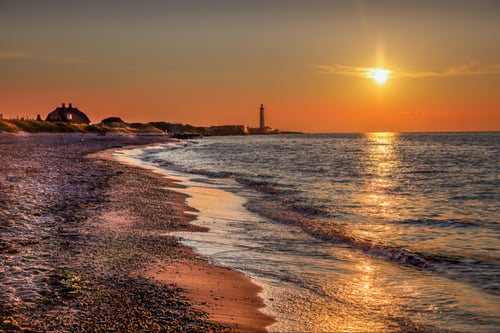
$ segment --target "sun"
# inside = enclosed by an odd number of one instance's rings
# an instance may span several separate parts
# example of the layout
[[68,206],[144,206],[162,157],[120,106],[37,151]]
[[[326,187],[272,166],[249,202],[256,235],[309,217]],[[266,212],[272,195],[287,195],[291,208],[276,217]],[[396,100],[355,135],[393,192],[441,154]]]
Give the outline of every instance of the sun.
[[371,69],[366,73],[366,77],[373,78],[377,84],[381,85],[385,83],[389,77],[391,72],[392,71],[381,68],[377,68],[375,69]]

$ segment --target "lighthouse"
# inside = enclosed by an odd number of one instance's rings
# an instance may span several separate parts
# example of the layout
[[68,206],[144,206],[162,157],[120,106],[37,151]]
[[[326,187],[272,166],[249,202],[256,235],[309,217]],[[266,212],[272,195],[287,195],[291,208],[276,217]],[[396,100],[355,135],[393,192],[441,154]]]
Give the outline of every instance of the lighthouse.
[[260,109],[260,129],[264,129],[265,127],[264,112],[264,108],[263,104],[261,104]]

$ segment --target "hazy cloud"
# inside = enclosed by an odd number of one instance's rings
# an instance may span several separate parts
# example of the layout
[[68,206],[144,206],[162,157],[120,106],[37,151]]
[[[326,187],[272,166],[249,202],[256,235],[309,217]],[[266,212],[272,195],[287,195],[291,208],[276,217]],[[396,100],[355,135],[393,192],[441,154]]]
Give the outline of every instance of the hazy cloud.
[[[392,68],[387,68],[390,72],[390,77],[395,78],[416,78],[439,77],[465,76],[478,75],[485,75],[500,74],[500,65],[491,65],[481,66],[474,62],[469,62],[458,66],[446,68],[442,70],[434,71],[422,71]],[[326,74],[339,75],[358,77],[367,77],[376,67],[359,67],[334,64],[336,65],[309,65],[312,67],[317,69],[322,73]]]
[[11,51],[0,51],[0,59],[15,59],[30,58],[31,56],[29,54],[21,52]]
[[68,57],[43,56],[32,54],[22,52],[12,51],[0,51],[0,60],[3,59],[11,60],[26,59],[38,61],[42,63],[68,64],[77,64],[84,63],[84,60],[82,58]]

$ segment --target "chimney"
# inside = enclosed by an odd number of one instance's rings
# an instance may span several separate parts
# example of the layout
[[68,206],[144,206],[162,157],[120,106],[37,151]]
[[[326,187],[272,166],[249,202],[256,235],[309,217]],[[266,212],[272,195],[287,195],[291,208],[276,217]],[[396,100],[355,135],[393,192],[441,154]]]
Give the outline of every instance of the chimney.
[[62,109],[65,109],[65,103],[62,103]]
[[69,103],[69,108],[72,108],[72,103]]

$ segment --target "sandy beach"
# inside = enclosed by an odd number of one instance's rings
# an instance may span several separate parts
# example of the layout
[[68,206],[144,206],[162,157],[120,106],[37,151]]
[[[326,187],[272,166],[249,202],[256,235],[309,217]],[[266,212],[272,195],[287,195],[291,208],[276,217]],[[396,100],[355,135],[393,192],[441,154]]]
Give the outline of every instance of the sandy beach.
[[187,230],[203,232],[202,228],[189,224],[194,217],[186,212],[185,195],[166,189],[176,184],[139,168],[118,163],[110,158],[111,149],[167,141],[168,137],[127,135],[101,136],[90,134],[38,134],[34,135],[0,135],[0,263],[0,331],[198,331],[262,331],[274,321],[257,310],[264,304],[257,294],[261,290],[242,274],[210,265],[191,250],[165,234],[170,231]]

